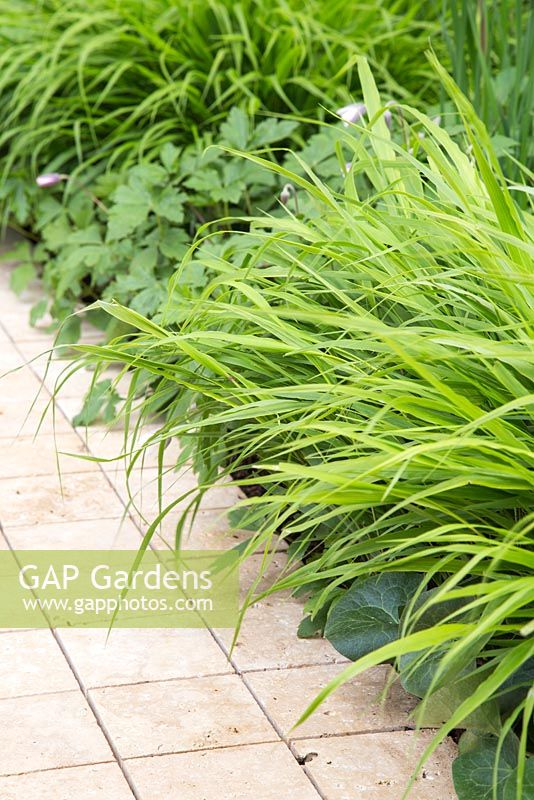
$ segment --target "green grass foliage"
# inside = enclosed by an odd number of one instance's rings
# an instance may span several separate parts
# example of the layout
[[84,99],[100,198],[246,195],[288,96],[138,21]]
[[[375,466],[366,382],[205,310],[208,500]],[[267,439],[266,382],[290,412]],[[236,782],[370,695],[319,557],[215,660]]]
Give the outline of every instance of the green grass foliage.
[[[320,694],[308,714],[338,685],[373,664],[394,661],[404,686],[422,699],[416,715],[417,723],[440,728],[424,757],[453,729],[466,729],[453,773],[460,800],[522,800],[532,788],[531,685],[534,665],[532,556],[534,459],[533,216],[514,204],[485,128],[446,73],[435,65],[463,120],[470,147],[466,153],[440,127],[414,107],[402,106],[406,143],[395,142],[384,120],[385,109],[364,59],[358,65],[371,122],[342,130],[335,145],[340,171],[347,170],[340,192],[294,156],[294,171],[251,154],[245,157],[296,186],[301,211],[257,217],[242,235],[247,253],[245,260],[191,248],[171,284],[168,320],[163,311],[156,323],[114,302],[99,306],[139,332],[101,347],[80,346],[82,357],[100,368],[117,361],[132,370],[133,383],[124,407],[146,419],[157,412],[167,419],[150,442],[180,438],[200,477],[200,489],[190,500],[193,512],[206,489],[223,474],[240,475],[239,484],[256,488],[234,512],[235,523],[257,531],[243,550],[243,558],[263,546],[267,559],[275,534],[289,538],[294,566],[270,591],[286,588],[309,595],[301,635],[322,631],[353,663]],[[196,257],[200,259],[210,281],[177,319],[172,307],[173,288]],[[180,521],[175,532],[178,547],[187,533]],[[159,524],[159,517],[148,530],[145,547]]]

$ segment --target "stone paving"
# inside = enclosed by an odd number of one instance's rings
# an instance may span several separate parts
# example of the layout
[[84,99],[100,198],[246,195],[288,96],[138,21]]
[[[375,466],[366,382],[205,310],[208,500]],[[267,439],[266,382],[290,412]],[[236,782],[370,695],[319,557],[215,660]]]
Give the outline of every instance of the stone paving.
[[[303,612],[299,601],[280,594],[252,608],[246,616],[238,643],[229,659],[230,630],[114,630],[107,642],[104,630],[9,630],[0,632],[0,800],[279,800],[399,800],[417,758],[433,733],[410,731],[413,700],[395,684],[386,703],[377,700],[388,678],[388,667],[376,668],[341,688],[301,728],[290,730],[299,715],[320,688],[343,668],[342,658],[323,640],[297,640],[296,628]],[[0,264],[0,374],[26,364],[0,381],[0,548],[25,549],[137,549],[144,531],[139,514],[125,514],[127,499],[122,468],[115,463],[101,464],[61,455],[61,489],[55,451],[116,457],[123,443],[121,430],[74,429],[70,421],[79,407],[91,373],[83,371],[60,393],[54,421],[48,413],[35,440],[35,430],[62,365],[53,364],[45,378],[46,359],[35,357],[52,346],[52,335],[28,326],[28,313],[39,287],[33,287],[18,301],[8,288],[9,264]],[[225,548],[236,542],[226,531],[224,510],[239,497],[235,487],[225,484],[208,495],[188,541],[188,548]],[[415,800],[454,800],[449,768],[455,747],[447,740],[417,779],[411,797]],[[149,518],[154,501],[154,462],[135,476],[144,487],[142,512]],[[168,493],[192,484],[192,474],[172,474]],[[254,579],[257,556],[242,569],[242,590]],[[281,547],[270,569],[282,568],[286,556]],[[153,547],[167,546],[161,538]]]

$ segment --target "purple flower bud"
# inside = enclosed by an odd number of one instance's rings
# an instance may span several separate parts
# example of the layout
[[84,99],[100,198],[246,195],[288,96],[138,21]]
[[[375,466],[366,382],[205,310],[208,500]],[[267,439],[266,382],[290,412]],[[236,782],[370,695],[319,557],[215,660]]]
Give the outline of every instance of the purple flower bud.
[[63,174],[57,173],[47,173],[37,176],[36,181],[37,185],[41,188],[51,187],[59,183],[63,180],[67,179],[68,176]]
[[[392,112],[387,109],[384,112],[384,119],[386,123],[387,127],[391,129],[393,118]],[[395,105],[395,101],[391,100],[386,103],[386,106],[393,106]]]
[[346,126],[352,123],[357,123],[363,116],[367,114],[367,110],[365,104],[361,103],[353,103],[338,109],[336,112],[341,118]]

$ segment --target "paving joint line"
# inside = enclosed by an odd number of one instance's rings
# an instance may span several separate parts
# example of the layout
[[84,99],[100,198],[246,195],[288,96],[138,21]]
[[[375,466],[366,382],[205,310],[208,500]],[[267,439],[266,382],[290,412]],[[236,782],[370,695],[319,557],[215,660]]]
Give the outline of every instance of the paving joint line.
[[29,770],[21,772],[9,773],[0,773],[0,778],[21,777],[27,775],[37,775],[43,773],[47,773],[65,770],[66,769],[74,769],[82,767],[111,764],[115,764],[115,760],[96,761],[84,762],[77,764],[62,765],[53,767],[49,767],[35,770]]
[[[214,640],[226,656],[229,662],[247,690],[279,738],[283,742],[322,800],[328,800],[307,768],[305,764],[300,763],[298,755],[294,751],[290,743],[270,716],[251,687],[244,674],[238,667],[212,628],[207,627]],[[55,632],[51,631],[55,638],[80,686],[81,690],[90,706],[97,721],[102,730],[115,757],[133,793],[136,800],[142,800],[138,794],[132,779],[125,767],[120,756],[113,743],[112,738],[108,737],[94,705],[90,699],[75,669]],[[17,343],[0,323],[5,332],[24,362],[40,382],[55,406],[54,397],[44,382],[19,349]],[[125,509],[125,516],[127,515],[143,536],[142,528],[129,512],[122,498],[103,468],[99,464],[99,469],[105,477],[108,484]],[[91,448],[68,418],[63,409],[59,405],[59,411],[75,433],[92,455]],[[153,551],[159,552],[148,543]]]
[[303,664],[292,664],[285,666],[273,666],[261,667],[245,668],[241,670],[243,674],[261,674],[267,672],[280,672],[284,671],[306,669],[319,667],[340,666],[340,667],[353,662],[347,661],[319,661]]
[[189,676],[179,676],[170,678],[150,679],[139,681],[130,681],[122,683],[114,684],[93,685],[87,687],[87,691],[92,692],[98,691],[102,689],[114,689],[135,686],[144,686],[148,684],[160,684],[176,682],[183,682],[195,680],[204,680],[208,678],[223,677],[231,677],[235,673],[230,672],[219,672],[193,675]]
[[268,745],[283,745],[284,743],[278,739],[263,739],[263,740],[251,742],[242,742],[235,744],[223,744],[216,746],[206,747],[202,747],[186,750],[180,750],[128,756],[123,760],[127,762],[151,758],[159,758],[176,755],[185,755],[198,753],[213,752],[232,750],[237,750],[246,747],[252,747]]
[[78,694],[78,690],[74,688],[75,689],[62,689],[39,692],[17,694],[12,696],[0,696],[0,707],[3,702],[7,701],[24,699],[35,698],[47,696],[70,694]]
[[104,736],[117,763],[130,789],[135,800],[143,800],[136,787],[132,777],[127,769],[110,733],[101,717],[95,704],[90,696],[89,691],[85,686],[73,662],[58,635],[56,631],[52,629],[52,633],[79,686],[80,690],[92,712],[95,719]]
[[210,628],[210,632],[214,639],[228,659],[247,690],[279,738],[286,746],[293,757],[297,764],[302,770],[317,793],[322,800],[328,800],[327,796],[321,790],[317,782],[308,769],[305,764],[301,763],[298,756],[291,746],[290,742],[274,719],[271,716],[251,686],[244,673],[238,666],[214,630]]
[[312,735],[296,736],[289,739],[290,742],[294,742],[324,739],[346,738],[356,736],[367,736],[378,735],[386,733],[414,732],[425,730],[436,730],[436,727],[424,726],[418,728],[405,725],[396,726],[357,731],[342,731],[338,733],[328,733]]
[[[84,698],[92,713],[96,723],[105,739],[115,760],[101,763],[116,763],[123,775],[130,789],[135,800],[144,800],[138,793],[132,778],[123,763],[122,759],[93,702],[84,686],[80,676],[57,634],[56,630],[49,625],[48,629],[52,635],[70,670],[78,685],[78,690]],[[9,548],[13,553],[14,550],[0,522],[0,529]],[[77,690],[67,690],[78,694]],[[55,767],[51,769],[59,769],[63,767]],[[45,693],[48,695],[54,693]],[[45,615],[44,619],[48,620]],[[38,772],[43,770],[35,770]]]
[[[54,629],[50,629],[52,634],[70,669],[79,686],[79,688],[93,714],[94,718],[109,746],[114,758],[120,769],[130,789],[135,800],[142,800],[142,799],[136,788],[132,778],[122,761],[122,759],[93,702],[84,686],[80,676],[74,665],[68,655],[62,643]],[[39,377],[36,372],[28,362],[14,340],[1,322],[0,326],[5,332],[25,364],[31,371],[41,382],[41,387],[53,402],[53,407],[55,410],[56,404],[53,396],[44,382]],[[81,437],[60,406],[59,411],[77,436],[81,441]],[[104,475],[108,484],[120,501],[122,505],[124,505],[121,499],[102,469],[100,470]],[[4,531],[4,535],[9,547],[13,550],[8,538]]]

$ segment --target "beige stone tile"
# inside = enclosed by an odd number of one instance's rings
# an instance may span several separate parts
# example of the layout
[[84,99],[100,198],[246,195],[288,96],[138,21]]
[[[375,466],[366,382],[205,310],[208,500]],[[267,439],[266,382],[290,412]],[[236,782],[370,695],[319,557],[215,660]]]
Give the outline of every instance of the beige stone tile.
[[65,629],[58,632],[68,654],[85,686],[91,688],[95,687],[202,676],[233,672],[230,664],[208,631],[199,629],[114,629],[108,637],[108,630]]
[[[105,379],[111,379],[114,383],[115,390],[122,396],[126,396],[130,381],[129,374],[122,375],[119,367],[112,366],[103,372],[96,375],[93,369],[84,365],[76,358],[71,348],[52,350],[50,344],[47,351],[38,341],[17,343],[17,346],[26,359],[31,368],[45,384],[51,393],[55,393],[60,407],[64,404],[66,413],[73,416],[81,410],[86,393],[93,384]],[[101,337],[84,342],[88,344],[97,344],[101,342]]]
[[113,763],[83,766],[18,775],[10,777],[0,777],[0,797],[4,800],[128,800],[133,800],[133,795],[118,765]]
[[[0,530],[0,551],[3,551],[2,559],[0,562],[0,584],[6,574],[18,574],[19,566],[13,553],[7,555],[6,553],[9,549],[8,543],[1,529]],[[0,634],[13,633],[20,633],[22,629],[16,628],[0,627]],[[46,628],[46,621],[44,615],[42,615],[42,626]],[[9,614],[9,607],[4,606],[3,610],[7,614]]]
[[2,723],[0,734],[0,775],[5,775],[112,760],[112,753],[94,717],[80,691],[0,700],[0,716]]
[[143,756],[275,740],[277,735],[237,675],[201,678],[93,690],[90,694],[96,705],[98,712],[122,757]]
[[[251,534],[246,531],[233,531],[228,530],[227,511],[223,509],[206,509],[198,512],[194,519],[188,513],[183,529],[181,548],[190,550],[201,549],[224,550],[234,547],[249,538]],[[174,550],[176,541],[176,516],[172,522],[164,520],[154,540],[154,548],[164,550],[169,549]]]
[[[39,281],[33,281],[20,295],[16,295],[9,287],[9,272],[16,263],[12,262],[7,268],[3,262],[0,266],[0,307],[3,326],[11,337],[16,340],[21,340],[39,335],[43,336],[47,335],[44,330],[45,326],[51,321],[50,317],[43,318],[39,323],[39,328],[34,328],[30,323],[30,314],[33,306],[45,296]],[[52,338],[53,334],[47,334]]]
[[[355,800],[361,798],[368,800],[400,800],[420,756],[432,737],[432,733],[428,731],[419,733],[409,732],[377,733],[365,735],[332,737],[296,741],[293,745],[301,758],[316,753],[305,765],[322,792],[329,800]],[[428,762],[416,781],[409,800],[428,800],[435,797],[441,800],[455,800],[456,796],[451,779],[451,762],[455,754],[455,745],[448,739]]]
[[[69,419],[73,419],[81,410],[83,403],[82,395],[71,397],[64,396],[62,390],[58,396],[58,404]],[[122,433],[124,429],[124,418],[119,412],[112,424],[100,423],[90,426],[90,431],[96,430],[98,432],[116,431]],[[144,430],[153,432],[157,430],[164,422],[163,418],[150,417],[148,418],[143,418],[143,425],[139,427]],[[140,417],[139,410],[142,406],[142,399],[138,398],[131,412],[129,422],[131,431],[139,422]],[[79,426],[79,429],[85,431],[85,426]]]
[[15,394],[7,396],[0,392],[0,438],[12,438],[18,435],[34,436],[38,431],[43,434],[50,433],[72,432],[72,427],[57,407],[55,409],[49,398],[41,393],[34,402],[34,396],[20,398]]
[[5,400],[14,400],[27,403],[28,407],[38,394],[40,389],[40,382],[29,367],[25,365],[23,358],[13,345],[0,340],[0,396]]
[[[139,431],[134,441],[130,437],[125,445],[124,430],[110,429],[100,425],[93,425],[89,427],[77,427],[77,433],[82,436],[88,448],[95,457],[102,460],[102,468],[106,470],[115,481],[122,482],[125,470],[129,466],[131,459],[139,453],[132,468],[137,469],[149,467],[158,467],[158,444],[150,444],[148,440],[156,434],[157,430],[155,426],[149,426]],[[174,440],[165,448],[163,462],[164,467],[173,467],[177,462],[180,452],[178,441]]]
[[5,526],[6,535],[14,549],[87,550],[137,550],[141,543],[141,535],[136,526],[128,519],[113,518],[52,523],[27,526]]
[[[72,357],[66,358],[63,350],[53,349],[53,342],[30,341],[17,343],[18,348],[26,360],[29,366],[44,383],[51,393],[58,392],[58,400],[74,397],[80,400],[80,409],[82,399],[91,385],[94,373],[75,362]],[[69,348],[68,352],[73,353]]]
[[99,468],[95,463],[75,456],[88,455],[87,451],[77,435],[72,431],[71,433],[51,434],[38,435],[37,437],[25,436],[0,441],[0,478],[23,476],[30,477],[57,474],[59,468],[61,474],[88,472],[94,472]]
[[5,371],[17,368],[24,365],[24,361],[12,342],[2,328],[0,328],[0,356],[0,377]]
[[48,393],[42,386],[40,381],[28,366],[19,367],[19,362],[15,363],[10,364],[0,364],[0,396],[7,400],[15,400],[29,408],[34,400],[39,396],[43,398],[48,398]]
[[280,800],[283,796],[295,800],[319,800],[319,796],[303,771],[283,743],[270,743],[215,750],[208,750],[151,758],[136,759],[127,762],[127,767],[143,800],[177,800],[177,787],[180,787],[180,796],[189,800],[257,800]]
[[[201,549],[224,550],[232,548],[245,542],[253,536],[251,531],[230,529],[226,510],[206,509],[198,512],[194,519],[189,515],[184,527],[184,532],[181,545],[185,549]],[[164,520],[152,545],[157,549],[175,549],[176,518],[170,522]],[[278,539],[272,543],[275,551],[283,551],[288,548],[284,542]]]
[[[50,328],[54,321],[50,315],[46,315],[33,326],[29,324],[29,315],[21,314],[19,307],[14,307],[12,314],[6,314],[5,326],[14,340],[19,344],[23,346],[29,357],[42,353],[44,349],[52,348],[54,344],[58,331]],[[102,341],[105,334],[86,321],[82,320],[80,342],[93,343]]]
[[[254,596],[273,587],[276,581],[291,573],[293,568],[289,563],[286,552],[275,552],[257,554],[250,556],[240,564],[240,583],[241,595],[244,599],[249,592]],[[286,599],[290,598],[290,592],[284,591],[275,595],[275,597]]]
[[18,342],[35,341],[36,346],[41,346],[41,351],[52,346],[54,341],[54,333],[46,329],[51,324],[51,319],[48,315],[40,321],[35,327],[30,324],[30,314],[32,303],[19,299],[16,295],[12,294],[14,300],[10,308],[2,310],[2,322],[12,339]]
[[16,262],[9,262],[7,270],[4,262],[0,267],[0,310],[2,314],[2,324],[10,335],[12,327],[18,325],[21,329],[24,325],[30,328],[29,320],[32,307],[43,298],[43,292],[41,287],[39,281],[33,281],[20,295],[16,295],[11,289],[9,285],[9,274],[11,266],[16,266]]
[[[292,667],[310,664],[342,663],[346,661],[325,639],[298,639],[296,633],[304,612],[302,604],[296,600],[278,595],[273,595],[247,609],[236,645],[232,653],[232,658],[241,671]],[[216,632],[226,649],[231,646],[234,631],[229,630],[221,630]]]
[[414,708],[417,701],[404,692],[397,680],[391,687],[387,698],[381,702],[381,696],[387,685],[388,676],[392,674],[389,667],[382,666],[371,669],[342,686],[327,699],[307,721],[290,733],[291,728],[322,689],[341,672],[346,665],[322,665],[280,670],[272,670],[247,674],[247,681],[270,717],[284,734],[295,738],[386,730],[410,724],[409,712]]
[[[159,509],[158,494],[158,467],[149,467],[145,469],[132,471],[126,480],[124,475],[119,475],[114,483],[116,489],[125,504],[131,503],[131,507],[138,510],[151,520],[157,515]],[[163,505],[172,501],[179,496],[195,489],[197,485],[197,478],[189,467],[183,467],[178,473],[172,472],[166,472],[162,477],[162,501]]]
[[[18,264],[15,259],[3,260],[0,264],[0,307],[2,310],[2,322],[9,331],[9,325],[4,319],[4,314],[12,313],[15,314],[17,310],[24,316],[25,310],[29,316],[29,311],[36,302],[43,297],[43,293],[41,284],[39,280],[34,280],[30,284],[20,295],[16,295],[10,288],[10,281],[11,273]],[[13,248],[13,243],[4,250],[7,257]]]
[[20,300],[17,296],[12,293],[13,302],[9,308],[2,308],[2,323],[12,339],[16,341],[24,341],[32,339],[43,343],[43,348],[49,346],[53,343],[54,337],[52,332],[47,331],[47,327],[51,324],[51,319],[49,315],[38,322],[36,326],[30,325],[30,316],[31,304]]
[[[61,401],[74,397],[79,401],[79,410],[81,410],[84,396],[92,384],[93,373],[84,367],[80,367],[71,360],[57,357],[50,359],[47,355],[30,360],[30,366],[42,381],[50,392],[56,395],[56,400],[61,408]],[[21,349],[26,345],[22,344]]]
[[78,685],[55,639],[49,630],[23,630],[0,635],[0,699],[24,695],[73,690],[78,690]]
[[[111,456],[112,460],[98,461],[101,468],[115,487],[125,489],[130,472],[139,473],[158,466],[158,459],[157,446],[149,446],[137,456],[135,451],[124,455],[123,444],[123,440],[119,445],[120,449],[115,451],[115,457]],[[165,450],[163,466],[164,470],[170,469],[178,463],[179,451],[177,444],[173,443]],[[139,450],[139,444],[135,448]],[[122,494],[128,494],[124,490]],[[101,459],[100,455],[95,457]]]
[[60,483],[58,476],[43,476],[32,482],[22,478],[5,478],[0,481],[0,520],[5,527],[39,525],[56,522],[69,522],[78,520],[120,517],[125,509],[100,471],[87,473],[63,475]]
[[[158,468],[148,467],[142,470],[134,470],[129,476],[127,485],[119,480],[116,484],[117,491],[136,519],[152,522],[160,512],[158,493]],[[175,472],[171,470],[165,472],[162,478],[162,508],[182,497],[165,519],[166,528],[162,528],[163,536],[169,527],[173,530],[182,512],[193,500],[198,481],[192,469],[186,466]],[[205,493],[200,504],[200,509],[225,509],[235,504],[241,496],[238,488],[232,483],[219,483]]]

